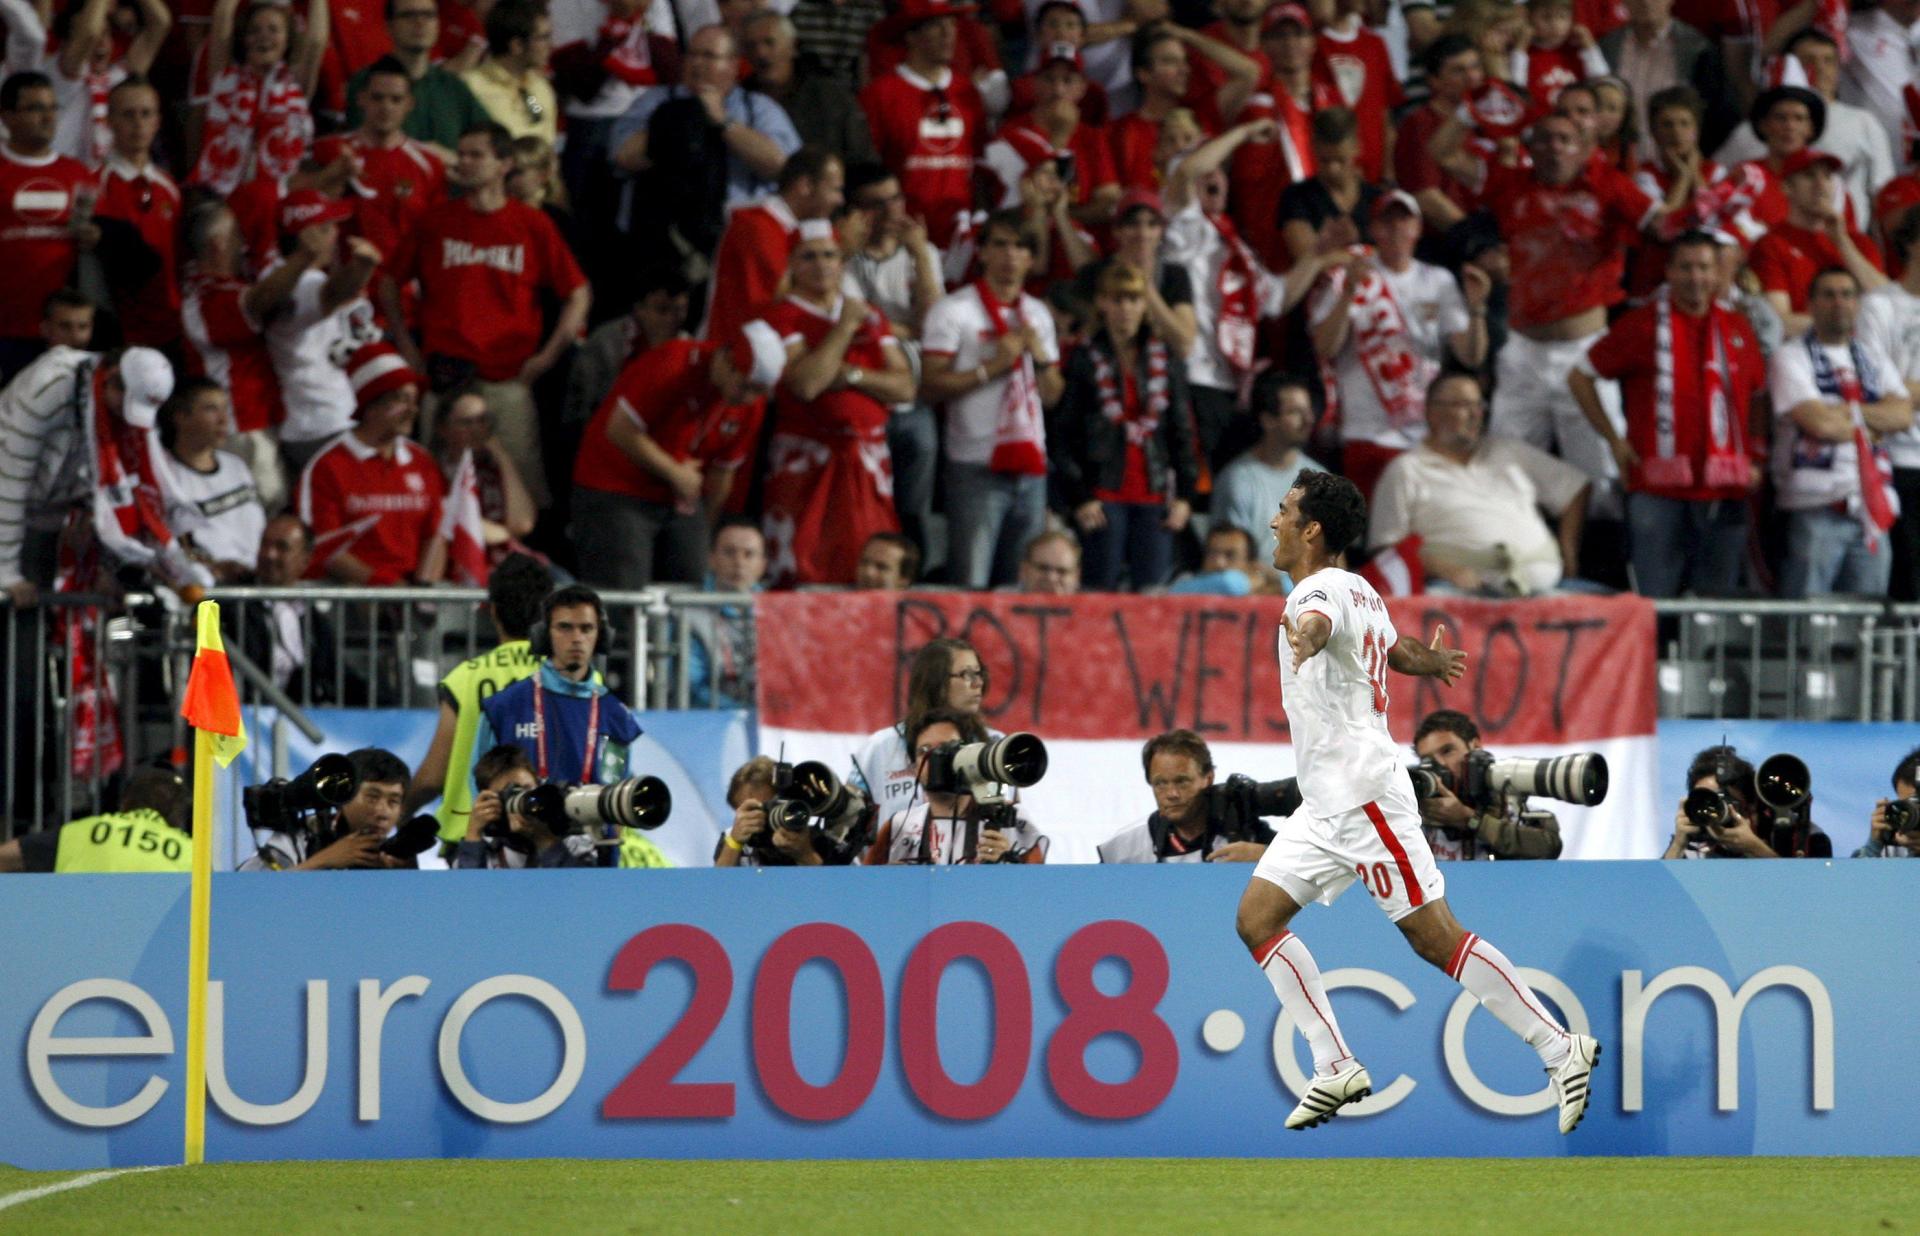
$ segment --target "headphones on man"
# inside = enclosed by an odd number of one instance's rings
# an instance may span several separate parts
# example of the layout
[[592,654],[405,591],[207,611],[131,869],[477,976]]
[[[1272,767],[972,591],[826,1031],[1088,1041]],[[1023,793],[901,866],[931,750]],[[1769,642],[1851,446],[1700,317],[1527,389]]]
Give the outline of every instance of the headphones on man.
[[528,637],[531,654],[541,659],[553,655],[549,621],[557,608],[591,605],[595,611],[597,626],[595,644],[590,657],[609,656],[615,647],[616,637],[603,603],[597,593],[584,585],[570,584],[553,589],[542,601],[538,618]]

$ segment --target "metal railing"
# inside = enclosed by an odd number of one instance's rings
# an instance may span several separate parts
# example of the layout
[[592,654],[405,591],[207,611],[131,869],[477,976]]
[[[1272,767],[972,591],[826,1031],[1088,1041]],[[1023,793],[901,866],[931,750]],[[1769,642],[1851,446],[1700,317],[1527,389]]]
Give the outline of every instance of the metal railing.
[[[141,593],[120,598],[50,593],[34,608],[17,610],[0,603],[0,651],[7,671],[6,712],[0,719],[0,837],[70,819],[103,807],[122,768],[190,747],[177,709],[195,643],[192,612]],[[1659,715],[1671,718],[1920,721],[1920,606],[1837,600],[1660,601]],[[228,647],[253,661],[260,674],[241,673],[241,698],[296,712],[317,707],[434,708],[439,678],[459,662],[494,647],[496,635],[478,589],[219,588]],[[603,596],[616,645],[603,670],[615,694],[634,708],[742,707],[752,702],[755,666],[752,595],[655,588]]]

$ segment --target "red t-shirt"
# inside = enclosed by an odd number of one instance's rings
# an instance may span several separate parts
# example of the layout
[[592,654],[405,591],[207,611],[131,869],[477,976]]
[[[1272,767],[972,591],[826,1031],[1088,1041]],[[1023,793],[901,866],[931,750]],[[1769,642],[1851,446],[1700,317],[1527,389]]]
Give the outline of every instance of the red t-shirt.
[[545,213],[511,198],[499,209],[485,214],[473,209],[468,199],[458,199],[431,213],[394,267],[421,282],[419,317],[423,352],[470,360],[484,381],[512,380],[542,343],[541,289],[564,300],[586,281],[560,233]]
[[[1794,312],[1806,312],[1812,280],[1823,269],[1844,264],[1834,240],[1826,234],[1783,222],[1772,227],[1754,247],[1749,257],[1749,265],[1765,291],[1786,293]],[[1851,232],[1852,240],[1861,253],[1877,267],[1884,267],[1879,250],[1872,240],[1857,232]]]
[[[951,69],[959,77],[971,83],[978,71],[1000,69],[1001,63],[998,50],[985,22],[972,18],[963,18],[957,22],[957,37]],[[896,26],[883,19],[869,29],[866,45],[869,80],[891,72],[904,62],[906,54],[905,42]]]
[[[1624,0],[1575,0],[1574,9],[1575,22],[1586,27],[1596,40],[1626,25],[1629,20],[1629,14]],[[1740,0],[1728,0],[1737,4]],[[1679,16],[1677,4],[1675,16]]]
[[417,569],[422,555],[438,532],[445,486],[436,461],[416,444],[400,439],[390,460],[349,433],[343,434],[311,461],[300,477],[297,512],[310,529],[314,545],[308,578],[322,578],[326,561],[345,551],[371,567],[373,585],[391,585],[407,581]]
[[38,338],[46,299],[70,280],[78,253],[69,229],[76,194],[92,189],[95,175],[77,160],[51,153],[37,159],[27,159],[0,142],[0,267],[6,274],[6,295],[0,298],[0,337]]
[[284,420],[284,409],[274,367],[259,324],[251,320],[242,309],[242,298],[251,284],[240,278],[210,278],[192,274],[187,281],[181,312],[190,368],[196,375],[211,377],[228,390],[237,432],[248,432],[270,428]]
[[757,204],[741,207],[730,215],[715,256],[706,321],[701,337],[725,343],[730,342],[735,331],[775,296],[797,241],[798,223],[784,199],[776,194]]
[[984,146],[986,131],[984,108],[970,81],[957,72],[950,72],[946,85],[938,88],[902,65],[893,72],[876,76],[860,95],[869,122],[873,143],[883,163],[897,174],[910,211],[925,218],[933,243],[944,247],[952,241],[957,220],[972,208],[974,163]]
[[1447,118],[1424,104],[1412,110],[1400,122],[1394,154],[1395,178],[1399,188],[1415,194],[1428,189],[1438,189],[1463,212],[1471,213],[1481,207],[1482,194],[1448,174],[1432,157],[1428,148],[1429,142]]
[[[1109,105],[1106,91],[1100,83],[1089,79],[1079,107],[1082,126],[1103,126],[1109,121]],[[1037,97],[1035,83],[1036,73],[1029,73],[1013,79],[1010,85],[1009,115],[1019,116],[1030,112],[1035,107]]]
[[1489,169],[1483,194],[1508,244],[1511,264],[1510,321],[1515,328],[1542,326],[1593,308],[1615,304],[1623,298],[1622,277],[1626,252],[1656,204],[1622,173],[1590,165],[1565,186],[1547,186],[1536,179],[1532,171],[1495,165]]
[[471,46],[486,47],[484,22],[472,6],[459,0],[438,0],[440,34],[433,51],[433,58],[436,62],[454,58]]
[[1105,127],[1111,155],[1111,161],[1117,181],[1126,190],[1138,189],[1157,190],[1160,186],[1161,175],[1155,161],[1155,154],[1159,143],[1160,123],[1133,112]]
[[1585,80],[1586,70],[1582,55],[1569,41],[1557,47],[1545,48],[1530,45],[1526,50],[1527,62],[1526,82],[1520,84],[1531,98],[1550,107],[1565,87]]
[[140,172],[112,157],[102,170],[96,216],[122,220],[132,225],[161,261],[158,269],[143,285],[116,297],[116,307],[127,344],[167,349],[181,337],[177,244],[182,197],[172,179],[152,165]]
[[[1588,350],[1587,361],[1599,376],[1619,381],[1622,387],[1628,440],[1643,461],[1657,458],[1657,307],[1647,304],[1624,315]],[[1675,308],[1671,316],[1673,333],[1692,345],[1675,348],[1678,355],[1702,359],[1700,364],[1677,364],[1673,366],[1674,455],[1692,460],[1696,481],[1702,480],[1708,440],[1704,367],[1709,356],[1708,315],[1690,316]],[[1721,313],[1726,370],[1723,379],[1728,411],[1744,440],[1751,399],[1766,383],[1766,370],[1760,347],[1745,316],[1734,312]],[[1684,487],[1653,487],[1637,475],[1629,478],[1629,489],[1688,501],[1745,497],[1746,486],[1710,487],[1702,483]]]
[[1402,105],[1406,98],[1394,72],[1386,42],[1362,24],[1350,35],[1339,35],[1330,30],[1320,31],[1314,55],[1316,70],[1334,82],[1345,104],[1356,114],[1360,147],[1359,158],[1365,180],[1376,184],[1386,178],[1386,143],[1392,111]]
[[343,152],[351,152],[362,164],[356,183],[373,191],[371,196],[358,193],[353,199],[358,233],[382,251],[384,272],[393,276],[405,238],[411,236],[446,197],[447,177],[443,162],[422,144],[408,137],[389,149],[375,146],[354,133],[321,139],[315,146],[315,160],[323,166],[332,163]]
[[329,43],[324,53],[314,103],[320,110],[344,114],[347,108],[346,86],[352,76],[395,50],[384,18],[384,0],[332,0],[330,7]]
[[765,408],[764,398],[737,405],[721,404],[708,376],[715,345],[681,339],[650,348],[627,365],[587,426],[572,477],[576,485],[671,506],[677,498],[654,474],[639,466],[609,440],[606,430],[613,416],[628,416],[675,460],[698,460],[711,469],[736,469],[746,462],[755,444]]
[[[872,396],[853,388],[830,389],[809,402],[797,399],[784,381],[776,390],[774,430],[831,443],[848,437],[883,441],[890,410]],[[796,342],[811,351],[838,322],[838,310],[830,314],[790,296],[769,307],[763,317],[790,349]],[[845,364],[870,370],[884,370],[888,364],[888,349],[897,347],[885,318],[869,305],[866,317],[844,354]]]
[[[1204,127],[1213,132],[1219,132],[1221,117],[1218,102],[1218,91],[1228,80],[1226,72],[1213,61],[1193,48],[1188,46],[1189,85],[1182,104],[1194,113]],[[1202,29],[1200,33],[1224,43],[1256,61],[1259,66],[1258,81],[1263,82],[1272,74],[1271,62],[1264,49],[1257,46],[1251,50],[1243,48],[1231,38],[1222,22],[1216,21]]]

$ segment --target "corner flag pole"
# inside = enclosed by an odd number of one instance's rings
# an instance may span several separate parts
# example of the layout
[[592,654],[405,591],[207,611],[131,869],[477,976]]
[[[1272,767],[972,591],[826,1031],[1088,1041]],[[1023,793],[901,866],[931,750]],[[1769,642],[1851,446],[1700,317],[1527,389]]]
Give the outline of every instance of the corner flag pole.
[[184,1163],[192,1166],[205,1161],[205,1061],[209,972],[212,855],[215,844],[213,808],[215,763],[226,768],[246,745],[238,695],[221,638],[218,603],[204,600],[197,608],[197,645],[181,714],[195,729],[195,757],[193,787],[193,864],[191,877]]

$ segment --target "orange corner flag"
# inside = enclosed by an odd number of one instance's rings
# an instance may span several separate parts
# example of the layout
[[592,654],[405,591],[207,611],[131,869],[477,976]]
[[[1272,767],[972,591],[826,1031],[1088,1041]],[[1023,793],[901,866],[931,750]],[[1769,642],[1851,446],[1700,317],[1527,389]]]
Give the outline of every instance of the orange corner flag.
[[197,608],[198,631],[197,648],[190,675],[181,714],[192,726],[210,735],[216,762],[222,767],[227,766],[247,745],[239,698],[222,640],[217,601],[202,601]]

